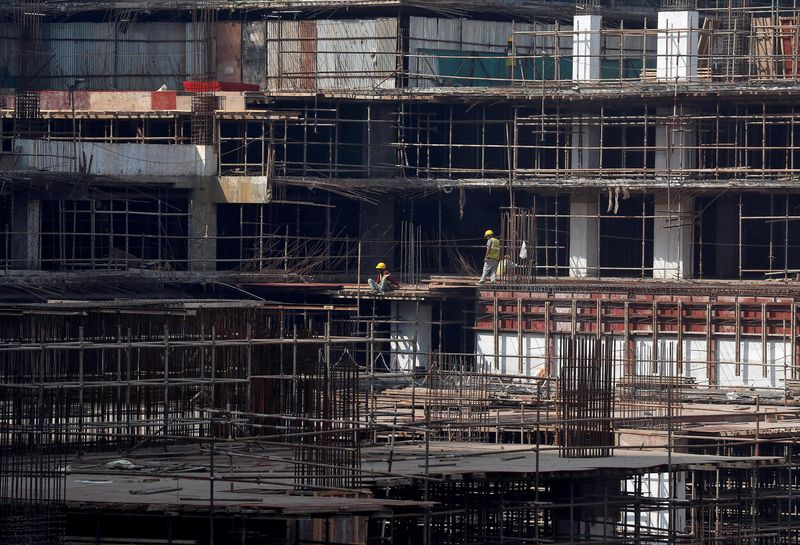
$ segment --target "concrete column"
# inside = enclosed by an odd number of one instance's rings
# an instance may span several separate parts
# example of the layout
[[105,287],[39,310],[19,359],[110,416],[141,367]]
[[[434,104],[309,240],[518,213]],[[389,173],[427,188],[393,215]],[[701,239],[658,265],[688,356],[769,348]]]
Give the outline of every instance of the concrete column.
[[697,77],[699,24],[698,11],[670,11],[658,13],[657,59],[656,74],[658,79],[684,81]]
[[695,124],[685,121],[685,117],[693,113],[687,109],[680,106],[675,108],[658,108],[656,112],[659,119],[656,131],[655,169],[658,177],[685,178],[691,175],[688,171],[697,167],[697,128]]
[[694,270],[693,260],[694,220],[694,198],[680,193],[668,194],[664,192],[656,195],[655,204],[653,263],[653,277],[672,280],[692,278]]
[[[598,541],[603,536],[609,537],[613,536],[620,517],[619,507],[613,504],[605,505],[599,502],[595,502],[588,505],[577,505],[572,508],[568,507],[558,507],[553,510],[553,522],[556,542],[566,541],[570,538],[575,541]],[[567,505],[575,498],[594,498],[601,499],[605,497],[612,498],[619,496],[622,486],[620,480],[583,478],[584,479],[566,479],[552,486],[554,504]]]
[[[394,272],[394,234],[395,206],[393,197],[383,197],[376,205],[365,203],[361,203],[361,212],[359,216],[361,248],[362,274],[373,274],[375,265],[379,262],[385,262],[390,271]],[[397,279],[402,283],[404,279]]]
[[404,371],[410,371],[417,367],[428,368],[431,346],[431,333],[432,309],[431,305],[411,301],[392,302],[392,314],[394,318],[391,328],[391,337],[398,340],[391,343],[392,359],[392,367]]
[[593,122],[582,116],[577,116],[573,122],[572,128],[571,153],[570,158],[572,170],[588,170],[593,171],[600,167],[600,129],[599,124],[595,121]]
[[739,240],[739,204],[737,196],[723,195],[715,200],[714,204],[715,214],[715,245],[710,249],[713,251],[717,277],[726,279],[739,277],[739,254],[738,250]]
[[205,272],[216,270],[217,205],[212,201],[212,194],[210,190],[200,188],[192,190],[192,195],[189,222],[189,241],[188,254],[190,271]]
[[[575,15],[573,24],[574,28],[573,49],[573,81],[582,81],[599,80],[601,71],[600,67],[601,39],[600,31],[602,24],[602,17],[597,15]],[[591,170],[600,167],[600,128],[598,122],[591,122],[581,116],[576,116],[572,129],[571,152],[571,169],[576,170]]]
[[592,193],[572,195],[570,201],[570,218],[569,267],[569,276],[574,277],[582,277],[597,276],[599,263],[599,239],[598,202],[596,194]]
[[393,145],[396,137],[395,130],[395,111],[392,106],[380,104],[369,104],[366,113],[368,123],[364,126],[363,140],[364,144],[363,157],[363,163],[370,177],[376,177],[380,178],[391,177],[395,174],[397,161],[395,149]]
[[12,217],[11,258],[11,266],[16,269],[37,270],[41,269],[41,201],[15,196],[13,203]]
[[572,79],[576,81],[599,80],[601,73],[601,64],[600,60],[601,48],[601,37],[600,32],[602,24],[602,17],[598,15],[576,15],[573,19],[573,38]]

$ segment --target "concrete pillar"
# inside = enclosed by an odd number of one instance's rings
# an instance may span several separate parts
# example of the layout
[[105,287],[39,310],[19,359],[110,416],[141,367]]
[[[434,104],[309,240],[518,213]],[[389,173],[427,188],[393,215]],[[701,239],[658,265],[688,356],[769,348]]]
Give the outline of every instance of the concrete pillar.
[[669,194],[665,192],[656,195],[655,204],[653,263],[653,278],[668,279],[675,280],[692,278],[694,270],[693,251],[694,229],[694,201],[693,197],[680,193]]
[[658,79],[684,81],[697,77],[698,54],[699,20],[698,11],[670,11],[658,13],[657,57],[656,74]]
[[[582,81],[599,80],[601,71],[600,55],[601,51],[601,38],[600,31],[602,24],[602,17],[597,15],[575,15],[573,24],[574,28],[573,49],[573,81]],[[576,116],[572,129],[571,154],[571,169],[576,170],[591,170],[600,167],[600,128],[597,122],[592,122],[580,116]]]
[[[361,272],[368,275],[373,274],[375,265],[379,262],[385,262],[390,271],[394,272],[394,234],[395,206],[393,197],[384,197],[376,204],[362,203],[359,218],[360,224],[359,228],[361,244]],[[397,279],[402,283],[404,279]]]
[[723,195],[715,200],[714,204],[715,212],[714,225],[715,243],[712,249],[716,266],[716,274],[718,278],[737,278],[739,274],[739,254],[738,250],[739,240],[739,202],[737,196]]
[[41,269],[41,200],[15,196],[13,203],[12,217],[11,258],[11,267],[16,269],[37,270]]
[[573,19],[573,38],[572,79],[576,81],[599,80],[601,73],[601,65],[600,58],[602,42],[600,32],[602,24],[602,17],[598,15],[576,15]]
[[217,206],[212,199],[212,191],[200,188],[192,191],[189,221],[189,241],[188,254],[190,271],[201,272],[216,271]]
[[657,177],[684,178],[690,177],[691,172],[686,172],[697,167],[697,128],[695,124],[684,119],[693,113],[682,106],[674,108],[658,108],[656,112],[658,117],[658,123],[656,127],[656,137],[655,168]]
[[569,229],[570,233],[569,252],[569,276],[574,277],[598,276],[599,255],[599,238],[598,203],[596,194],[592,193],[572,194],[570,201],[570,224]]
[[363,163],[369,176],[381,178],[390,177],[395,175],[397,161],[394,143],[396,138],[395,129],[395,110],[391,105],[375,104],[368,104],[366,114],[368,122],[364,127],[363,140],[364,144],[363,157]]
[[602,538],[613,538],[620,515],[620,509],[614,503],[604,504],[600,501],[588,502],[583,506],[580,502],[573,507],[568,507],[573,498],[594,498],[598,499],[619,497],[622,486],[620,480],[583,478],[584,479],[566,479],[561,482],[555,482],[551,487],[553,491],[553,503],[564,506],[553,508],[553,522],[556,542],[571,540],[600,542]]
[[392,356],[391,361],[392,368],[409,372],[416,367],[428,368],[431,345],[431,336],[432,306],[414,301],[400,301],[392,303],[392,313],[394,320],[391,327],[391,335],[393,339],[399,339],[391,343]]
[[573,122],[572,129],[571,152],[570,160],[572,170],[586,170],[593,171],[600,168],[600,128],[598,123],[582,116],[577,116]]

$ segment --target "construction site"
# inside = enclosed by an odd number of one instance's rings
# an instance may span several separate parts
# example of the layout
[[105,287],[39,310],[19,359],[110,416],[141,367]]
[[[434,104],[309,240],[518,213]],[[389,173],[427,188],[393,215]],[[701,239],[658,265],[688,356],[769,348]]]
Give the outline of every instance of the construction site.
[[[800,11],[797,0],[7,0],[0,3],[0,545],[487,545],[558,544],[797,545],[800,540]],[[480,277],[491,251],[498,251],[492,278]],[[376,289],[384,270],[400,287]]]

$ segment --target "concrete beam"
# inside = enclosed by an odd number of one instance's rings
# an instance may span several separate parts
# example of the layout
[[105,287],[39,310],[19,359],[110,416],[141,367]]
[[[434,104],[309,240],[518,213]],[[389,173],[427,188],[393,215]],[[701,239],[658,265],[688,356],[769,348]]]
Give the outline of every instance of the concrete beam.
[[213,194],[212,198],[214,203],[251,204],[265,204],[271,202],[272,198],[272,194],[268,176],[221,176],[212,178]]
[[680,192],[668,193],[664,192],[656,195],[655,202],[653,261],[653,278],[675,280],[692,278],[694,271],[693,247],[694,233],[694,198]]
[[80,142],[75,145],[70,141],[31,139],[17,139],[15,145],[21,150],[19,169],[58,172],[72,172],[72,158],[76,155],[80,173],[87,175],[132,176],[213,176],[217,174],[217,156],[214,146],[202,146],[187,144],[172,145],[127,143],[116,144],[102,143]]
[[598,201],[595,193],[573,194],[570,199],[570,224],[569,229],[570,233],[569,252],[569,276],[574,277],[589,277],[598,275],[599,257],[599,236]]

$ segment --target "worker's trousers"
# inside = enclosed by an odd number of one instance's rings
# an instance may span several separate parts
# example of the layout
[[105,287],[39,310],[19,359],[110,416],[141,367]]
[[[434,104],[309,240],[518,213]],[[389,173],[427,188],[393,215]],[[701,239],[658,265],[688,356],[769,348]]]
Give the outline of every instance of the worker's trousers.
[[378,292],[382,293],[390,291],[390,285],[387,278],[383,278],[379,284],[373,279],[369,277],[368,283],[373,292]]
[[490,276],[490,280],[493,284],[496,280],[496,273],[498,264],[498,260],[494,259],[486,259],[484,263],[482,275],[480,279],[480,283],[484,283],[488,274],[489,278]]

